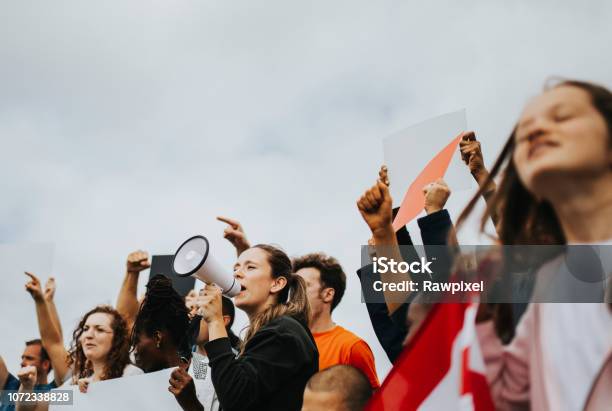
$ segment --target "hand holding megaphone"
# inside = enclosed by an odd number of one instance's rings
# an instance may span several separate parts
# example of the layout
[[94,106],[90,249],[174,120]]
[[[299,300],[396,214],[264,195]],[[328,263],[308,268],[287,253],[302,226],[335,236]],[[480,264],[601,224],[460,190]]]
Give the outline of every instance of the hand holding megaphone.
[[204,288],[200,291],[198,296],[196,299],[196,304],[198,308],[198,314],[202,316],[203,320],[207,323],[210,323],[216,321],[223,323],[223,321],[221,289],[214,284],[206,284]]
[[174,256],[172,266],[175,273],[181,277],[187,277],[192,276],[208,284],[216,284],[221,290],[223,294],[229,297],[234,297],[240,292],[241,286],[232,273],[226,270],[212,257],[210,244],[205,236],[197,235],[188,239],[179,247]]

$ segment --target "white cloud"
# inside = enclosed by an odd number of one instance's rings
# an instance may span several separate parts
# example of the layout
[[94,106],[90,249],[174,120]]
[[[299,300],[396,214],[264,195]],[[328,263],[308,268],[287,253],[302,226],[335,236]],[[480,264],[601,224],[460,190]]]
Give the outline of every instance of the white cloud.
[[[390,367],[372,331],[354,273],[359,265],[359,246],[369,235],[353,203],[374,180],[382,157],[381,137],[425,118],[462,107],[468,109],[468,121],[482,139],[487,161],[491,163],[528,96],[537,93],[547,76],[557,74],[612,84],[609,68],[612,4],[602,0],[578,5],[570,1],[468,2],[301,2],[165,2],[161,1],[45,2],[21,1],[0,5],[0,136],[5,155],[0,166],[3,200],[0,205],[0,239],[5,242],[51,241],[56,245],[53,271],[58,278],[58,305],[67,331],[92,304],[114,301],[121,280],[124,258],[131,249],[144,248],[154,253],[170,253],[188,234],[205,233],[215,238],[220,260],[230,265],[234,251],[221,240],[222,227],[213,218],[220,213],[240,218],[252,240],[279,243],[292,255],[319,249],[339,258],[351,278],[345,299],[335,314],[337,322],[365,337],[374,350],[381,377]],[[21,334],[2,334],[0,349],[14,372],[22,341],[36,334],[34,310],[21,297],[22,285],[3,275],[0,300],[16,304],[2,318],[29,325]],[[456,214],[466,196],[456,192],[452,211]]]

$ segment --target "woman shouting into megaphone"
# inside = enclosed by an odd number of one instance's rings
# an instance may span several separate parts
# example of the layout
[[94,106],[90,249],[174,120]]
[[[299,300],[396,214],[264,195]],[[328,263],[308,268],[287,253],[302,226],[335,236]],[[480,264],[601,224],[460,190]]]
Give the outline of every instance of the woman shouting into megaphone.
[[241,291],[235,298],[235,305],[249,316],[249,328],[238,356],[234,356],[223,319],[221,290],[217,286],[209,284],[204,289],[203,298],[199,298],[199,311],[209,328],[209,341],[205,346],[212,371],[212,379],[223,410],[301,410],[302,394],[307,381],[318,369],[318,352],[313,338],[308,328],[309,308],[304,281],[298,276],[293,274],[289,257],[281,249],[268,245],[257,245],[242,251],[234,267],[234,276],[241,286]]

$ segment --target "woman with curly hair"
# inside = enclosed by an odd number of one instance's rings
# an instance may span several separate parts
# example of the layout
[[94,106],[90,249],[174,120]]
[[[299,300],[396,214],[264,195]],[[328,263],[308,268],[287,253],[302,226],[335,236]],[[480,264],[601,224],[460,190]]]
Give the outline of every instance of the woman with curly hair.
[[73,340],[69,352],[68,364],[72,369],[72,383],[78,382],[81,389],[85,393],[88,383],[132,375],[142,374],[142,370],[130,363],[128,332],[125,320],[112,306],[98,306],[86,313],[73,333]]
[[31,281],[26,284],[26,288],[35,301],[40,334],[43,346],[48,352],[54,371],[54,378],[57,386],[74,384],[78,383],[81,391],[86,392],[89,383],[125,376],[143,374],[141,370],[130,363],[128,331],[126,323],[122,316],[113,308],[109,306],[98,306],[86,313],[81,320],[73,333],[73,340],[68,351],[64,346],[61,335],[51,320],[51,313],[43,297],[40,282],[34,275],[30,275]]

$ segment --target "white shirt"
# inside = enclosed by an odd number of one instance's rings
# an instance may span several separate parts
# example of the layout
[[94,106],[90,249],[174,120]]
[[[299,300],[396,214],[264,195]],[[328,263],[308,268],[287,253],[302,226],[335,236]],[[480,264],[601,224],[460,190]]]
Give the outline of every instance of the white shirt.
[[[560,404],[568,410],[580,410],[584,408],[591,387],[612,349],[612,315],[607,304],[599,303],[545,303],[539,305],[541,331],[544,355],[543,361],[547,369],[553,371],[547,374],[548,378],[556,381],[546,381],[553,398],[558,398]],[[599,253],[605,273],[609,275],[610,270],[609,253],[601,253],[605,248],[600,246]],[[598,244],[610,247],[612,240]]]
[[203,406],[205,411],[219,411],[219,403],[212,380],[208,357],[193,351],[191,363],[188,373],[192,376],[196,390],[196,394],[198,399]]
[[549,387],[562,387],[559,392],[553,393],[568,410],[583,410],[590,389],[612,348],[612,317],[607,304],[597,303],[546,303],[539,304],[541,319],[540,323],[543,346],[545,354],[544,363],[552,372],[547,374],[549,378],[557,381],[547,381]]

